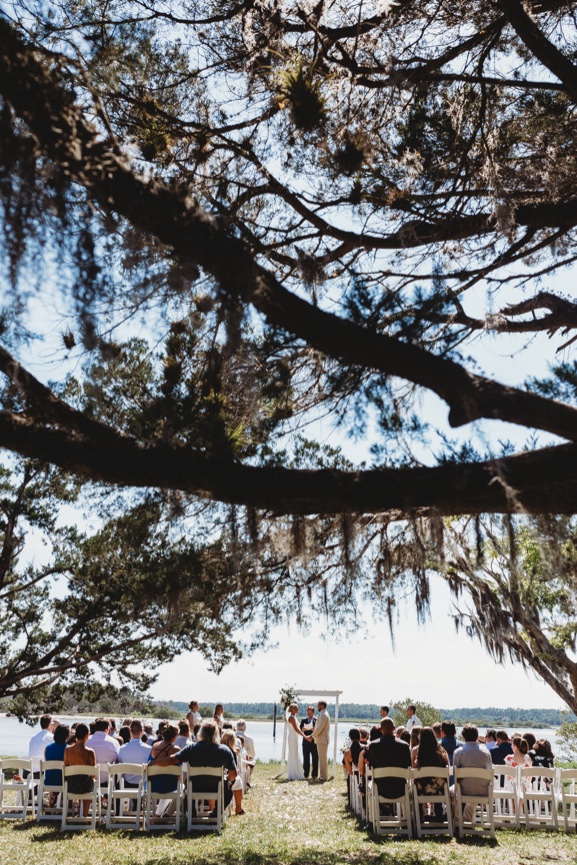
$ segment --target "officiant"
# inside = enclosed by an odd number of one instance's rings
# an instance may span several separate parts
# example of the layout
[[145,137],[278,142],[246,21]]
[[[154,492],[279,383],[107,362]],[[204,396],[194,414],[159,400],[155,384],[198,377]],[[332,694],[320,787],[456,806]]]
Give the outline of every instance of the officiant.
[[[312,762],[312,778],[316,779],[318,775],[318,752],[316,743],[305,738],[302,741],[303,768],[305,779],[307,779],[311,773],[311,760]],[[316,717],[314,712],[314,708],[311,704],[307,709],[307,713],[300,723],[300,728],[305,736],[311,736],[316,723]]]

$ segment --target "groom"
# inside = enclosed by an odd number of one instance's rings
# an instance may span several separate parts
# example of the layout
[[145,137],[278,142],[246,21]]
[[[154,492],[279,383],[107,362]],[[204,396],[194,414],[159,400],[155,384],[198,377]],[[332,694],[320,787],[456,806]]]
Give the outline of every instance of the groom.
[[319,781],[327,781],[328,777],[328,751],[330,727],[330,718],[327,709],[327,705],[325,701],[318,701],[318,713],[316,723],[311,737],[317,746],[319,761]]

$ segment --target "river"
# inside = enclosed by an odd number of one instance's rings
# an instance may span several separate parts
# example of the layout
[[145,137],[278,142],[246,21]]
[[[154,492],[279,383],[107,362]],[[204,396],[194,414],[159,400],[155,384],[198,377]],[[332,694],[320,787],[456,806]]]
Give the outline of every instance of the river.
[[[39,725],[33,728],[12,717],[0,717],[0,755],[23,757],[27,756],[28,750],[28,743],[32,735],[40,729]],[[276,740],[273,740],[273,723],[269,721],[247,721],[247,732],[254,740],[258,759],[264,762],[273,761],[280,762],[283,738],[283,724],[282,719],[277,725]],[[532,729],[531,732],[538,738],[545,738],[550,740],[554,753],[556,749],[556,729]],[[340,721],[338,732],[338,754],[346,741],[349,729],[355,725],[350,722]],[[332,757],[333,749],[332,743],[329,749],[329,756]],[[71,722],[66,717],[62,716],[63,722]],[[158,720],[153,718],[152,723],[156,726]]]

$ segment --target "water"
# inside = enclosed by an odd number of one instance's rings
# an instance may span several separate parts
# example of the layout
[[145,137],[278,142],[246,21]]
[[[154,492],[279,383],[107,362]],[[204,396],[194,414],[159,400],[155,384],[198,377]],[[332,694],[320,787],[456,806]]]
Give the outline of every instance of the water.
[[[247,721],[247,732],[255,741],[257,759],[266,762],[271,760],[280,762],[282,753],[283,731],[284,721],[277,721],[276,741],[273,740],[273,723],[269,721]],[[39,730],[39,726],[32,728],[25,724],[21,723],[15,718],[6,718],[0,717],[0,755],[7,755],[19,757],[25,757],[28,753],[28,743],[33,734]],[[354,725],[347,721],[339,723],[337,743],[337,760],[341,759],[340,754],[347,738],[349,729]],[[554,754],[556,750],[556,729],[532,729],[531,732],[538,738],[545,738],[550,740]],[[331,743],[329,747],[329,758],[333,756],[334,726],[331,732]],[[62,717],[62,721],[69,722],[74,719]],[[156,726],[159,720],[155,719],[151,722]]]

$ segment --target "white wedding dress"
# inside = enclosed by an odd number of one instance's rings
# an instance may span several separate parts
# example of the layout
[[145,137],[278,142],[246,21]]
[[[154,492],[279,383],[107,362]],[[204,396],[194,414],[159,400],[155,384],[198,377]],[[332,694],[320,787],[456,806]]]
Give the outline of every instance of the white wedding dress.
[[287,774],[286,776],[288,781],[300,780],[304,780],[304,773],[300,759],[299,744],[301,738],[291,724],[287,715],[288,737],[288,751]]

